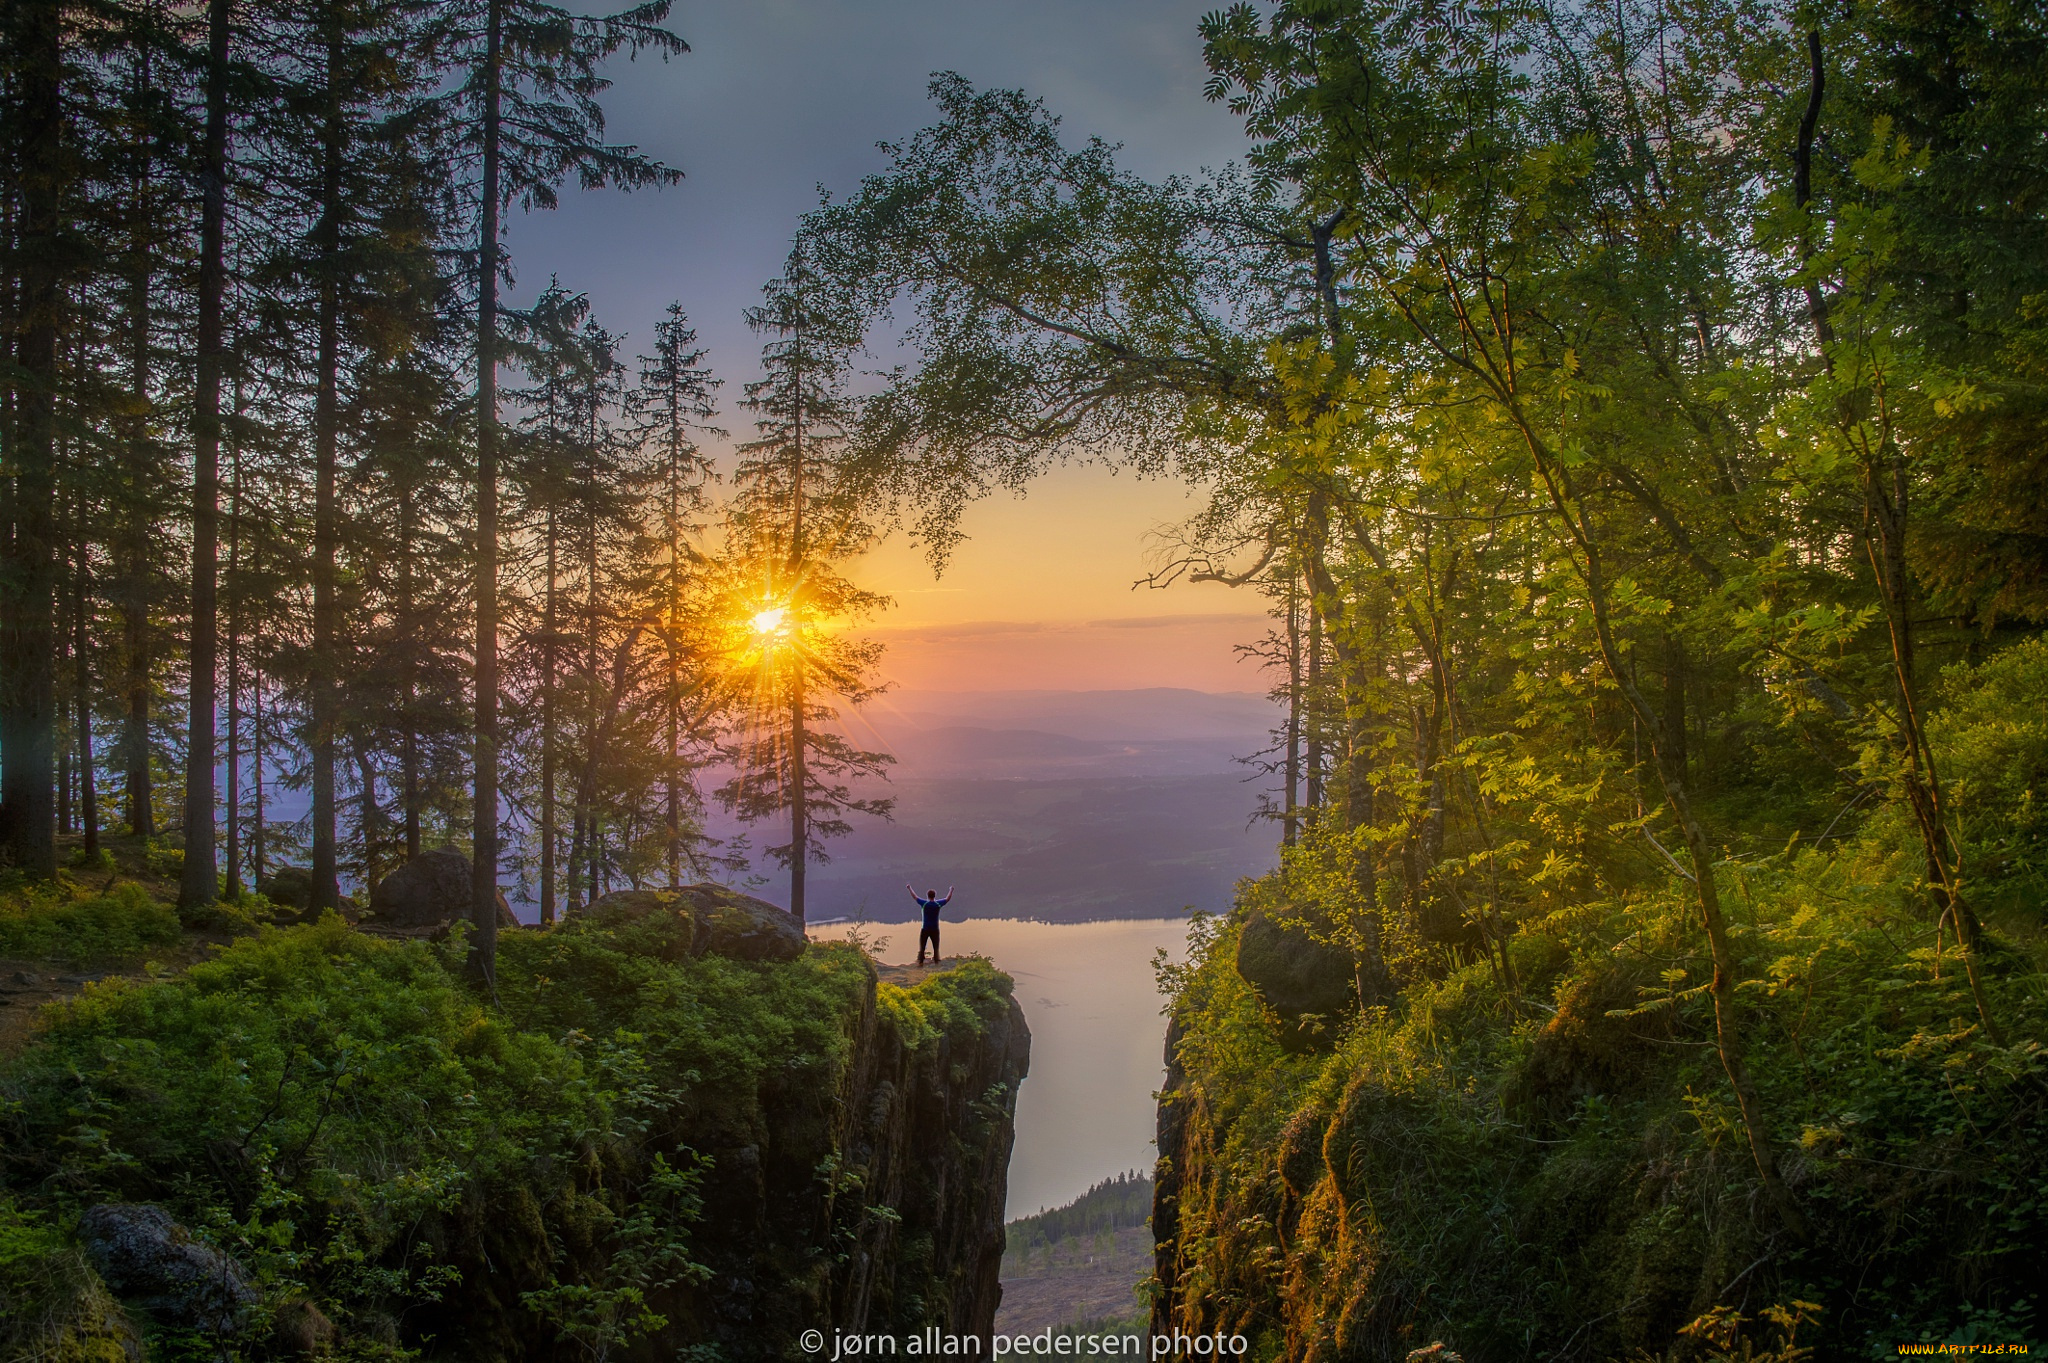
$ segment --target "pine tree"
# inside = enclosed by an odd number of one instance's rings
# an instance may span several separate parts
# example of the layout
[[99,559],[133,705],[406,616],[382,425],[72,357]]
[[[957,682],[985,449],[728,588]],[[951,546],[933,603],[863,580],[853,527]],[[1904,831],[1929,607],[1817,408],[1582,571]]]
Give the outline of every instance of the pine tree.
[[17,373],[7,436],[10,523],[0,593],[0,749],[4,749],[4,770],[0,770],[0,845],[15,864],[36,878],[55,876],[56,861],[53,795],[55,725],[56,427],[64,289],[70,272],[67,212],[72,193],[72,168],[65,144],[63,6],[55,0],[11,5],[8,19],[9,79],[17,223],[12,253],[17,260],[11,360]]

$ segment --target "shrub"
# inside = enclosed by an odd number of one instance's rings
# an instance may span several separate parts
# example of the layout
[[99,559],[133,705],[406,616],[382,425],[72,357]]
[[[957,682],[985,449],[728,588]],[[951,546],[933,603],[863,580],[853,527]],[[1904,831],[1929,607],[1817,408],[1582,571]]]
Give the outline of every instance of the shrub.
[[80,897],[70,885],[62,883],[16,890],[0,898],[0,954],[36,958],[54,958],[80,964],[97,959],[130,956],[178,940],[180,924],[172,910],[153,900],[141,886],[127,882],[105,893]]
[[1999,883],[2036,904],[2048,879],[2048,639],[2035,637],[2002,651],[1977,666],[1959,665],[1948,669],[1942,680],[1943,707],[1929,722],[1929,737],[1949,787],[1950,803],[1959,814],[1967,848],[1966,874]]

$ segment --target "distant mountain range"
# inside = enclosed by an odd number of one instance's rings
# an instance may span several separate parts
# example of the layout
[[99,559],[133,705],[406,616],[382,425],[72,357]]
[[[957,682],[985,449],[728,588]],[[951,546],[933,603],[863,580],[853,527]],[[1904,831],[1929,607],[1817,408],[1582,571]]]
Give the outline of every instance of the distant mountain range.
[[[908,921],[916,914],[903,883],[958,888],[953,913],[1053,920],[1177,916],[1189,907],[1225,910],[1235,881],[1271,867],[1278,830],[1252,819],[1267,779],[1238,760],[1267,746],[1278,712],[1264,696],[1159,688],[1131,691],[902,692],[888,694],[844,722],[850,739],[898,758],[888,789],[898,800],[894,823],[859,820],[854,833],[827,845],[833,861],[811,872],[810,917]],[[759,892],[776,900],[780,877],[770,873]]]

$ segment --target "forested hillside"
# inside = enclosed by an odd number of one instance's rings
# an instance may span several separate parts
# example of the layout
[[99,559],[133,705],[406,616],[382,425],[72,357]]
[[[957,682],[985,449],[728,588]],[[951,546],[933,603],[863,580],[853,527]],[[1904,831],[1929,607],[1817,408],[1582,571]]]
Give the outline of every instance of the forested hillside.
[[1162,552],[1155,581],[1227,581],[1272,603],[1268,657],[1288,716],[1270,754],[1283,859],[1165,980],[1174,1000],[1159,1177],[1156,1328],[1249,1333],[1264,1357],[1393,1359],[1437,1341],[1468,1358],[1887,1355],[1898,1342],[2037,1340],[2044,1187],[2041,782],[2048,773],[2048,503],[2041,494],[2048,402],[2046,23],[2038,5],[1942,10],[1887,4],[1830,14],[1762,4],[1464,7],[1419,0],[1237,4],[1202,21],[1211,95],[1243,115],[1250,141],[1242,168],[1148,184],[1024,95],[938,80],[939,123],[889,148],[889,169],[813,213],[805,230],[850,309],[908,335],[912,356],[864,408],[850,463],[866,486],[911,508],[941,561],[971,501],[1078,452],[1207,482],[1214,499]]

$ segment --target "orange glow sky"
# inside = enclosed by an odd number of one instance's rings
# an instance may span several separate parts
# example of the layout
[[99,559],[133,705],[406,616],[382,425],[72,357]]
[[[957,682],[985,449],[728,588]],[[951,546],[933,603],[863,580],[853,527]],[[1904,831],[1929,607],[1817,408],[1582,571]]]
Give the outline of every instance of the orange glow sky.
[[1152,530],[1183,519],[1200,507],[1200,497],[1176,482],[1140,479],[1098,467],[1070,467],[1046,475],[1021,500],[1004,493],[970,508],[962,524],[969,537],[938,581],[916,547],[898,533],[854,566],[851,574],[862,586],[891,595],[897,604],[860,632],[889,644],[881,672],[900,687],[915,690],[1073,690],[1179,687],[1205,691],[1263,691],[1271,682],[1233,653],[1234,645],[1257,639],[1270,626],[1254,593],[1213,584],[1179,584],[1161,591],[1131,586],[1148,569]]

